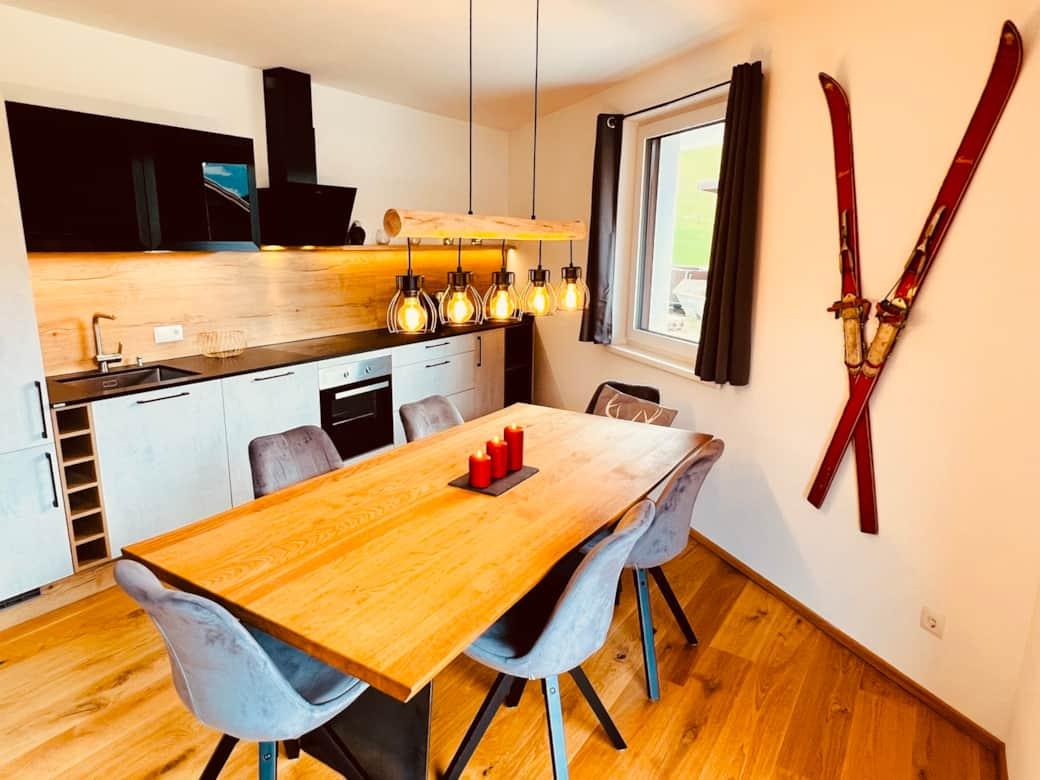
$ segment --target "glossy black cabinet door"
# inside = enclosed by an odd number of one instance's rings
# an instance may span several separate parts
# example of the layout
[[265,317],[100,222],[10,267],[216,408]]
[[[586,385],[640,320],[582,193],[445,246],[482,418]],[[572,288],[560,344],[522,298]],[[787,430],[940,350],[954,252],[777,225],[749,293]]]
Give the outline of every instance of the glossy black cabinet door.
[[151,248],[146,205],[143,199],[145,171],[141,158],[137,156],[130,122],[73,112],[8,102],[6,106],[23,223],[28,251],[131,251]]
[[139,251],[153,249],[256,249],[259,235],[252,139],[8,102],[6,106],[23,222],[28,251]]
[[153,132],[152,141],[155,181],[153,210],[159,215],[155,238],[158,247],[164,249],[255,249],[260,241],[252,141],[248,139],[169,127],[156,127]]

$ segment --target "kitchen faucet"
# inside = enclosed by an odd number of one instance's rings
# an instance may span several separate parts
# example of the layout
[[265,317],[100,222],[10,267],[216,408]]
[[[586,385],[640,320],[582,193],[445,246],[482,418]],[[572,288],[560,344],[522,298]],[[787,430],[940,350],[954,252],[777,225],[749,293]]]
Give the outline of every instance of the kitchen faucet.
[[105,354],[102,345],[102,334],[100,322],[101,319],[115,320],[117,318],[113,315],[100,313],[93,314],[93,326],[95,342],[95,353],[94,360],[100,368],[101,373],[109,373],[109,363],[118,363],[122,361],[122,355],[123,345],[120,340],[116,353],[112,354]]

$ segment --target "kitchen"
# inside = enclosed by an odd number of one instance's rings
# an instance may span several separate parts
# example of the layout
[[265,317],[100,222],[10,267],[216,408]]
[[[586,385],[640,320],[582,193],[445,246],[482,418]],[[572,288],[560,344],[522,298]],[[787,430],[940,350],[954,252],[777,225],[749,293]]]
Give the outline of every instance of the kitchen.
[[[223,3],[204,34],[175,19],[175,8],[146,19],[118,0],[0,4],[0,767],[26,776],[197,776],[216,750],[228,747],[224,776],[251,776],[259,770],[256,745],[231,747],[179,702],[159,633],[114,580],[114,560],[143,562],[166,586],[208,597],[275,635],[274,614],[234,601],[254,587],[173,559],[195,532],[226,572],[245,566],[206,523],[225,521],[251,549],[306,547],[329,529],[323,512],[386,511],[388,524],[405,499],[428,510],[428,535],[458,498],[447,478],[461,475],[485,439],[507,438],[512,423],[527,434],[524,479],[478,509],[468,544],[497,562],[487,570],[447,567],[440,592],[471,603],[468,611],[426,601],[430,626],[415,629],[415,648],[460,631],[453,646],[425,664],[385,663],[336,634],[321,653],[299,594],[320,579],[286,582],[282,640],[377,689],[387,700],[358,700],[350,746],[367,776],[471,775],[494,768],[507,776],[727,776],[743,759],[745,776],[884,776],[883,768],[921,763],[942,778],[945,755],[969,755],[980,776],[998,776],[1006,741],[1014,777],[1028,777],[1031,755],[1020,736],[1030,714],[1029,638],[1037,585],[1019,566],[1030,547],[1000,548],[969,530],[983,487],[952,509],[939,491],[907,487],[890,422],[876,422],[881,533],[872,537],[847,526],[856,515],[856,480],[838,475],[835,496],[819,513],[804,502],[805,479],[830,431],[834,334],[811,304],[791,324],[806,338],[797,363],[821,363],[802,390],[776,343],[788,327],[778,301],[831,295],[833,183],[811,166],[831,165],[816,75],[836,66],[845,45],[875,69],[854,109],[866,121],[890,77],[868,53],[898,12],[891,2],[833,48],[794,54],[801,34],[796,14],[709,4],[724,34],[703,19],[653,22],[626,43],[620,16],[607,9],[459,7],[388,10],[410,35],[379,28],[379,8],[309,9],[298,20],[270,0],[250,35],[228,26],[250,17],[240,3]],[[641,133],[669,137],[661,105],[679,96],[698,110],[726,112],[712,91],[743,60],[764,60],[766,107],[754,303],[754,383],[696,378],[687,347],[663,354],[643,350],[637,333],[605,343],[585,337],[596,273],[598,185],[589,190],[597,117],[622,116],[626,129],[649,106]],[[563,684],[561,717],[546,692],[505,689],[478,659],[464,653],[563,553],[640,503],[704,441],[726,441],[726,453],[704,481],[686,551],[618,588],[618,603],[604,648]],[[305,426],[325,432],[344,470],[277,498],[258,493],[250,443]],[[707,264],[674,262],[673,289],[656,316],[674,332],[700,332]],[[305,738],[264,758],[287,776],[351,776],[333,747]],[[1007,171],[1007,148],[1019,148],[1029,58],[972,192]],[[988,617],[951,573],[981,549],[1000,594],[1021,594]],[[924,315],[872,406],[878,418],[899,416],[898,375],[922,388],[927,361],[908,366],[914,339],[929,339]],[[389,599],[391,558],[378,546],[360,585],[326,571],[340,597]],[[434,396],[446,398],[463,423],[415,442],[408,408]],[[601,384],[657,393],[633,418],[650,431],[616,434],[619,397],[603,400]],[[779,218],[796,162],[810,171],[813,209],[827,218]],[[918,221],[957,137],[949,137],[902,210]],[[47,713],[77,711],[124,672],[132,683],[103,694],[113,725],[77,714],[64,726]],[[813,690],[855,682],[839,726],[815,709]],[[602,50],[580,70],[582,24],[593,24],[625,60],[613,71]],[[814,269],[798,281],[770,257],[806,240]],[[638,243],[619,199],[617,295],[628,295],[624,257]],[[919,514],[931,534],[953,516],[960,531],[933,549],[909,530],[905,515]],[[794,675],[759,712],[745,698],[761,674]],[[1030,539],[1014,510],[1028,499],[1020,484],[1004,497],[1003,536]],[[968,226],[970,195],[929,301],[967,293],[939,289]],[[944,96],[966,112],[989,52],[964,65],[962,94]],[[408,474],[431,473],[449,498],[429,508]],[[682,203],[712,205],[720,182],[700,173]],[[425,561],[419,541],[388,527],[400,562]],[[947,637],[916,625],[922,602],[950,617]],[[453,224],[452,234],[409,227],[416,208]],[[531,526],[509,532],[516,549],[495,553],[510,512]],[[863,719],[876,706],[886,735],[871,748]],[[107,663],[106,649],[145,659],[146,672]],[[415,715],[416,731],[387,740],[384,723]],[[558,309],[553,317],[527,296],[543,280]],[[150,723],[122,755],[114,746],[139,716]],[[1013,470],[1029,470],[1036,454],[1009,440]],[[314,512],[312,535],[282,523],[294,511]],[[857,15],[847,8],[820,12],[828,31]],[[972,393],[991,401],[1007,389],[981,377]],[[952,483],[965,484],[977,461],[954,461]],[[425,75],[418,32],[436,28]],[[841,751],[813,758],[805,745],[834,740]],[[419,603],[401,605],[399,619],[425,624]],[[868,158],[862,203],[880,190]],[[409,771],[379,766],[388,756],[412,756]],[[91,658],[82,679],[52,671]],[[863,154],[889,129],[866,125]],[[922,756],[927,728],[949,740]],[[711,680],[721,681],[727,703],[713,710]],[[968,683],[971,671],[986,670],[990,693]],[[682,136],[690,160],[710,142]],[[368,52],[370,69],[353,66],[351,47]],[[795,121],[778,96],[791,96],[805,118]],[[1003,409],[1022,409],[1024,390],[1016,387]],[[491,302],[498,291],[512,304],[502,317]],[[615,336],[633,314],[619,303]],[[990,33],[993,20],[979,10],[971,18]],[[876,566],[899,572],[878,586]],[[541,104],[535,38],[541,32]],[[784,719],[767,734],[752,725]]]

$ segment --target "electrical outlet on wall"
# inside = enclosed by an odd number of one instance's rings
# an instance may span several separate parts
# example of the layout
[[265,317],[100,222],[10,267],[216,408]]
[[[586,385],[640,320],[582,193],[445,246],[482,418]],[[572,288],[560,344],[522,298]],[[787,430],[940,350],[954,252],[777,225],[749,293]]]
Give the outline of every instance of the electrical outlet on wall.
[[920,624],[923,629],[941,639],[945,631],[946,619],[945,615],[940,614],[931,610],[928,606],[923,606],[920,615]]
[[153,329],[155,344],[161,344],[182,341],[184,337],[183,327],[180,323],[175,325],[159,326]]

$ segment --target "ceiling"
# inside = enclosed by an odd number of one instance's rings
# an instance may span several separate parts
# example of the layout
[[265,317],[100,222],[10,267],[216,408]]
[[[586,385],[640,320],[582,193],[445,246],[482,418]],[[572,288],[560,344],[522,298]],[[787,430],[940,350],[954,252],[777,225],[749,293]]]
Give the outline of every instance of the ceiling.
[[[310,73],[315,82],[463,120],[467,115],[467,0],[432,0],[388,3],[384,0],[18,0],[2,0],[6,4],[260,68],[284,66]],[[739,22],[755,0],[546,0],[541,9],[540,112],[551,112],[603,89],[610,84],[725,33]],[[475,117],[478,123],[504,128],[519,127],[531,118],[534,45],[534,0],[474,0]]]

